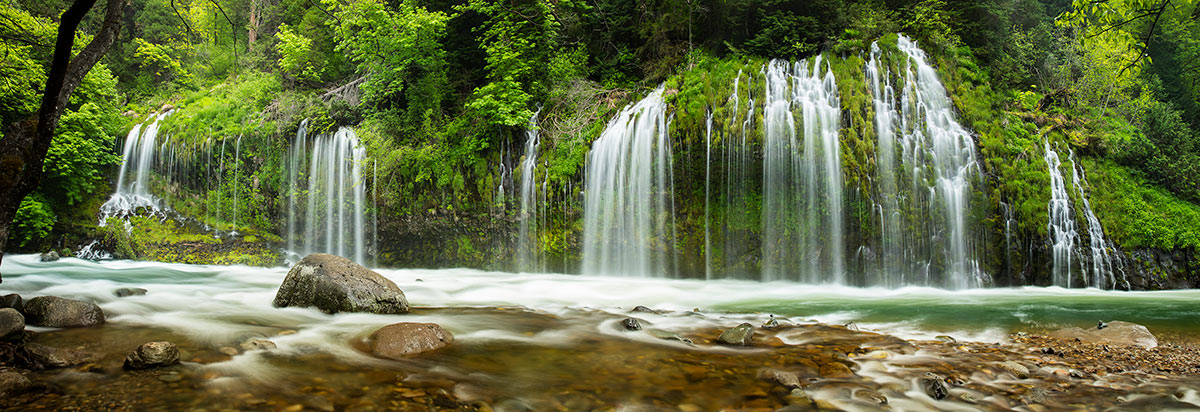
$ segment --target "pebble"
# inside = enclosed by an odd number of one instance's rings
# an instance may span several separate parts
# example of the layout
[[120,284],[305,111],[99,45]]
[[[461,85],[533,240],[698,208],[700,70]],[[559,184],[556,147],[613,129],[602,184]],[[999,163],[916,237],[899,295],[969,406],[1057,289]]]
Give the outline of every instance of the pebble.
[[163,374],[157,376],[157,379],[163,382],[170,383],[179,382],[184,378],[180,374],[176,373],[167,373]]

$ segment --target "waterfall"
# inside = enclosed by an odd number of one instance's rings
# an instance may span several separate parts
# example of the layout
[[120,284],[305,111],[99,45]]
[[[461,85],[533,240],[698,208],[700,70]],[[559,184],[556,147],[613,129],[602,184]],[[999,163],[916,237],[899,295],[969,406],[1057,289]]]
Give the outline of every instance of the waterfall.
[[[796,280],[808,282],[844,283],[844,261],[842,175],[838,133],[840,126],[840,105],[834,76],[828,69],[822,75],[822,58],[817,56],[810,72],[807,61],[792,63],[773,59],[765,69],[765,103],[763,108],[764,146],[763,150],[762,267],[764,280]],[[795,118],[796,112],[800,114],[802,141],[798,141]]]
[[[1071,287],[1073,278],[1072,273],[1072,258],[1076,251],[1076,239],[1078,235],[1068,193],[1067,193],[1065,180],[1060,170],[1061,162],[1057,152],[1053,150],[1047,140],[1044,144],[1045,153],[1044,159],[1049,169],[1051,196],[1048,206],[1048,220],[1047,227],[1053,260],[1052,277],[1052,284],[1065,287]],[[1078,180],[1073,183],[1078,187]]]
[[605,129],[593,144],[587,159],[584,196],[583,273],[596,275],[647,276],[666,276],[675,250],[673,231],[674,225],[672,170],[672,145],[667,136],[666,107],[662,97],[663,89],[660,87],[640,101],[626,107],[609,121]]
[[[882,53],[875,43],[865,70],[876,113],[875,128],[879,140],[876,176],[880,183],[877,208],[881,221],[880,258],[885,284],[893,286],[919,284],[955,288],[979,287],[987,280],[979,266],[976,248],[978,219],[970,216],[973,206],[971,200],[979,173],[972,135],[957,122],[953,107],[937,74],[915,42],[901,35],[897,44],[903,60],[897,68],[898,76],[882,62]],[[891,85],[893,77],[902,86],[899,96]]]
[[1103,228],[1091,209],[1089,201],[1084,189],[1087,184],[1086,176],[1081,164],[1075,161],[1074,151],[1068,153],[1072,164],[1072,182],[1076,189],[1083,207],[1088,225],[1088,234],[1091,263],[1090,267],[1084,266],[1085,279],[1090,287],[1107,288],[1115,288],[1117,280],[1115,274],[1124,264],[1119,255],[1109,252],[1110,248],[1115,250],[1114,246],[1105,239]]
[[240,173],[241,168],[240,149],[242,138],[240,135],[236,141],[235,146],[234,169],[233,192],[233,216],[231,230],[231,234],[237,234],[237,227],[239,211],[238,197],[241,188]]
[[154,167],[155,158],[159,147],[157,140],[160,121],[172,112],[168,111],[157,115],[153,115],[147,119],[148,125],[139,124],[130,131],[124,143],[122,153],[122,162],[118,172],[116,190],[100,208],[100,226],[105,225],[105,220],[110,217],[127,217],[133,215],[140,209],[153,213],[157,213],[166,207],[160,199],[149,192],[150,172]]
[[705,186],[705,219],[704,223],[705,233],[705,248],[703,252],[705,259],[705,279],[712,279],[711,232],[710,224],[711,218],[710,210],[711,198],[711,155],[713,120],[713,113],[710,108],[706,115],[706,123]]
[[[722,229],[719,234],[722,238],[724,275],[728,277],[744,277],[757,272],[747,260],[751,258],[752,247],[751,242],[756,239],[751,232],[760,228],[751,216],[752,198],[751,190],[760,183],[754,179],[751,173],[762,168],[755,163],[760,160],[752,153],[751,147],[756,115],[756,100],[751,96],[747,96],[747,104],[745,108],[740,107],[739,96],[743,73],[740,69],[734,81],[733,91],[726,103],[731,106],[729,124],[721,138],[724,149],[724,193]],[[753,87],[746,87],[748,94],[753,91]]]
[[540,270],[538,254],[538,193],[535,175],[537,160],[537,151],[539,146],[538,113],[534,112],[526,131],[526,139],[524,155],[520,168],[521,179],[520,192],[520,218],[517,254],[517,269],[523,271],[533,271]]
[[[344,127],[329,135],[308,136],[306,123],[302,123],[290,150],[288,162],[289,178],[289,226],[287,235],[290,252],[301,256],[316,252],[336,254],[364,264],[364,250],[366,246],[364,237],[365,189],[361,168],[365,157],[365,149],[360,146],[354,131]],[[306,176],[299,175],[306,169]]]
[[881,263],[876,283],[896,287],[909,283],[913,274],[921,272],[918,267],[914,267],[911,245],[902,230],[902,222],[903,218],[900,207],[901,194],[897,182],[896,167],[898,142],[895,128],[899,115],[895,109],[896,94],[891,82],[891,71],[884,68],[881,59],[882,51],[876,42],[871,45],[870,59],[866,68],[866,79],[873,99],[874,125],[878,140],[876,158],[876,176],[878,183],[879,196],[876,207],[880,220],[880,238],[878,258]]

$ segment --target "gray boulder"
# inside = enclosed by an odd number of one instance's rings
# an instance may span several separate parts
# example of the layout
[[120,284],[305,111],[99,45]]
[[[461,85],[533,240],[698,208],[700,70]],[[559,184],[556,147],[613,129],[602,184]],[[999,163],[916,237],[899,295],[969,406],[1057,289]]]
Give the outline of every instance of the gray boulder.
[[275,307],[314,307],[328,313],[349,312],[366,312],[384,314],[406,313],[410,307],[403,293],[394,283],[375,272],[342,257],[326,254],[316,253],[304,258],[291,269],[281,285],[273,303]]
[[124,362],[125,369],[147,369],[157,367],[174,365],[180,363],[180,354],[176,345],[170,342],[160,341],[145,343],[141,345],[127,356]]
[[718,338],[718,342],[729,345],[748,346],[753,343],[754,330],[754,326],[748,323],[744,323],[724,331]]
[[1103,329],[1096,328],[1086,329],[1072,327],[1061,329],[1051,333],[1049,337],[1065,340],[1078,340],[1090,343],[1123,346],[1140,346],[1146,349],[1151,349],[1159,346],[1156,337],[1144,326],[1134,323],[1119,321],[1114,321],[1106,324]]
[[13,337],[20,336],[25,327],[25,321],[24,316],[20,314],[17,310],[10,308],[0,308],[0,340],[4,340]]
[[99,325],[105,323],[105,316],[100,307],[91,303],[51,296],[34,297],[24,304],[25,314],[27,324],[31,325],[49,327],[78,327]]
[[404,322],[386,326],[374,332],[370,337],[370,347],[373,355],[391,359],[402,359],[409,356],[442,348],[447,346],[453,342],[453,336],[438,325],[430,323],[416,323]]
[[2,296],[0,296],[0,308],[11,308],[16,310],[24,315],[24,309],[23,300],[20,295],[14,293]]
[[47,252],[43,253],[38,257],[41,262],[51,262],[58,261],[60,258],[59,252],[51,250]]
[[932,373],[927,373],[925,377],[922,378],[922,384],[927,395],[936,400],[941,400],[946,398],[949,394],[948,389],[940,376]]

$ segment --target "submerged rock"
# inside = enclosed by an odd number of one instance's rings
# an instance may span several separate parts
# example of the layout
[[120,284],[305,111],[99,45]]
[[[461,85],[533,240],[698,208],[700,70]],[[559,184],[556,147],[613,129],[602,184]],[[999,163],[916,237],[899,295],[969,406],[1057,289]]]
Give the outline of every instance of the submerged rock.
[[0,296],[0,308],[11,308],[16,310],[24,315],[24,309],[23,300],[21,296],[15,293],[2,296]]
[[631,311],[632,312],[643,313],[658,313],[658,312],[645,306],[639,305],[634,307]]
[[927,373],[925,377],[922,378],[922,385],[924,388],[927,395],[934,399],[939,400],[945,399],[948,395],[948,389],[940,376],[932,373]]
[[126,297],[138,295],[138,296],[147,294],[147,290],[143,288],[121,288],[114,291],[114,294],[118,297]]
[[32,382],[25,376],[14,372],[0,372],[0,396],[7,397],[21,393],[27,390],[32,386]]
[[1106,327],[1087,330],[1076,327],[1071,327],[1058,330],[1049,334],[1050,337],[1065,340],[1078,340],[1091,343],[1127,346],[1140,346],[1146,349],[1152,349],[1158,346],[1158,342],[1155,336],[1144,326],[1134,323],[1119,321],[1114,321],[1103,325]]
[[40,254],[39,259],[42,262],[51,262],[58,261],[60,258],[59,252],[51,250],[47,252]]
[[793,372],[770,369],[760,369],[757,375],[759,379],[775,382],[782,386],[789,388],[800,388],[802,385],[800,379],[799,374]]
[[24,316],[20,314],[17,310],[10,308],[0,308],[0,340],[4,340],[13,337],[20,336],[24,330],[25,326],[25,321]]
[[33,343],[29,343],[24,346],[31,361],[41,368],[62,368],[84,364],[92,361],[92,355],[86,352],[70,349],[59,348]]
[[349,312],[366,312],[384,314],[406,313],[410,307],[403,293],[393,282],[374,272],[345,258],[327,254],[317,253],[305,257],[290,270],[279,289],[273,303],[275,307],[314,307],[328,313]]
[[149,342],[141,345],[126,357],[124,364],[125,369],[145,369],[157,367],[174,365],[180,363],[180,354],[176,345],[170,342],[159,341],[157,342]]
[[622,320],[622,326],[627,330],[634,331],[641,330],[642,328],[640,321],[635,318],[629,317]]
[[447,346],[453,342],[453,336],[438,325],[431,323],[418,323],[404,322],[390,325],[381,328],[370,335],[370,347],[373,355],[391,359],[402,359],[409,356],[442,348]]
[[[246,341],[240,344],[243,351],[266,350],[272,350],[277,348],[277,344],[269,340],[255,338]],[[229,349],[233,349],[234,355],[236,355],[236,349],[228,348]],[[222,348],[224,353],[226,348]]]
[[718,342],[729,345],[748,346],[753,343],[754,329],[753,325],[747,323],[743,323],[725,331],[718,337]]
[[105,316],[100,307],[92,303],[52,296],[42,296],[31,299],[24,304],[26,323],[30,325],[49,327],[78,327],[99,325],[105,323]]
[[666,340],[674,340],[688,344],[693,344],[693,341],[674,332],[669,331],[660,329],[645,329],[646,333],[656,338]]

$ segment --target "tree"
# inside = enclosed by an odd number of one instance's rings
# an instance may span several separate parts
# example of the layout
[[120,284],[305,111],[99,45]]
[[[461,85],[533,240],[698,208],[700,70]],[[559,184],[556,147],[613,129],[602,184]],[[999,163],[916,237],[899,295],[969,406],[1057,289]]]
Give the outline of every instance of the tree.
[[40,185],[46,155],[63,112],[73,91],[78,87],[87,73],[112,46],[120,29],[124,0],[108,0],[106,14],[100,29],[90,43],[72,59],[72,53],[77,29],[84,18],[94,5],[97,0],[75,0],[61,16],[52,58],[38,111],[32,116],[5,126],[4,138],[0,143],[0,260],[5,249],[14,218],[22,200]]

